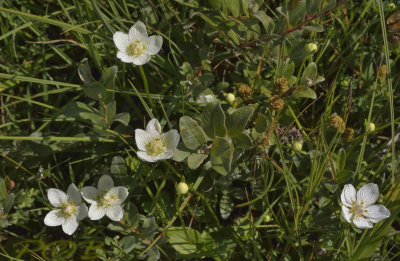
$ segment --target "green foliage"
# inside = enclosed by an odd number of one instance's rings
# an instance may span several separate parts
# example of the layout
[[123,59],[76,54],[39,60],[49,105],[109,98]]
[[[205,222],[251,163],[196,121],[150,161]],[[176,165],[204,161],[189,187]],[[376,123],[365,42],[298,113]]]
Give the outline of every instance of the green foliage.
[[[395,114],[399,107],[398,93],[392,84],[398,82],[398,14],[390,1],[246,0],[58,1],[3,0],[0,5],[0,174],[0,228],[1,256],[8,260],[42,259],[47,260],[179,260],[202,259],[225,260],[395,260],[399,257],[398,238],[400,181],[397,172],[400,156],[394,146],[398,146],[399,120]],[[43,224],[44,216],[53,209],[46,196],[50,187],[65,191],[72,182],[79,188],[95,185],[102,174],[112,175],[115,185],[128,187],[129,195],[123,205],[124,217],[119,223],[106,218],[98,221],[83,219],[73,237],[66,236],[60,227],[48,227]],[[381,194],[377,203],[388,207],[392,216],[375,224],[372,230],[360,230],[341,216],[341,192],[345,184],[353,184],[357,189],[367,183],[377,183]],[[149,62],[139,67],[119,60],[112,33],[118,31],[127,33],[136,21],[143,21],[149,35],[160,35],[163,40],[161,51],[151,57]],[[179,130],[181,139],[172,158],[153,163],[138,158],[134,134],[136,129],[143,129],[152,118],[158,118],[165,133],[171,129]],[[329,117],[335,113],[341,116],[353,135],[341,134],[329,124]],[[281,111],[271,110],[270,102],[275,95],[285,103]],[[180,182],[188,183],[189,193],[181,195],[174,187]],[[376,124],[375,131],[366,132],[364,122]],[[287,87],[279,89],[278,78],[286,78]],[[307,52],[305,47],[311,43],[317,46],[317,51]],[[234,101],[226,102],[227,93],[234,94]],[[300,151],[293,150],[294,144],[302,144]],[[249,86],[245,91],[238,86]]]

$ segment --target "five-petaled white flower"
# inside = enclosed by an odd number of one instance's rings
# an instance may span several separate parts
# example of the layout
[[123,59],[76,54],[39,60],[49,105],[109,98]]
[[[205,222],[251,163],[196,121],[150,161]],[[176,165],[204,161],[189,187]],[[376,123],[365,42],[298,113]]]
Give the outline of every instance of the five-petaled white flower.
[[120,221],[123,217],[124,212],[121,205],[127,197],[129,193],[127,188],[122,186],[114,187],[114,183],[111,177],[107,175],[103,175],[98,182],[98,188],[91,186],[82,187],[81,192],[82,196],[90,205],[88,215],[91,220],[97,220],[101,219],[106,214],[111,220],[116,221]]
[[142,22],[138,21],[131,27],[128,34],[118,31],[114,33],[113,38],[115,44],[118,49],[117,57],[124,62],[129,63],[133,63],[136,65],[142,65],[146,63],[150,60],[151,56],[156,54],[160,51],[163,41],[161,36],[152,36],[148,37],[146,27]]
[[345,185],[342,192],[341,196],[342,206],[342,214],[345,220],[350,223],[353,222],[355,226],[361,229],[367,229],[373,227],[372,223],[376,223],[390,216],[390,212],[384,205],[374,204],[379,196],[378,186],[373,183],[368,183],[360,188],[360,189],[357,193],[353,185],[349,184]]
[[49,189],[47,194],[50,202],[53,206],[59,209],[49,211],[44,220],[45,225],[50,226],[57,226],[62,225],[62,229],[66,234],[71,235],[75,232],[79,224],[79,220],[84,219],[88,214],[88,210],[86,205],[82,201],[81,195],[78,190],[74,183],[69,185],[66,195],[63,191],[53,188]]
[[157,119],[152,119],[148,124],[145,131],[141,129],[135,129],[135,138],[137,146],[140,151],[137,152],[138,157],[146,161],[151,162],[155,162],[161,160],[168,159],[172,157],[180,139],[180,136],[177,130],[174,129],[162,134],[161,131],[161,125]]

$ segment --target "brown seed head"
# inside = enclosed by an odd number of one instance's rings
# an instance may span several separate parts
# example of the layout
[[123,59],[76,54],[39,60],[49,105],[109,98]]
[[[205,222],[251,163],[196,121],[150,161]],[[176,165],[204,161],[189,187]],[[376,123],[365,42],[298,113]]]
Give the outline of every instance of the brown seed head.
[[269,101],[269,104],[272,109],[276,111],[279,111],[283,109],[285,103],[284,102],[283,98],[278,95],[275,95],[271,97]]
[[345,124],[343,120],[339,115],[335,114],[333,114],[329,119],[329,126],[334,128],[338,130],[340,133],[344,133],[345,129]]
[[279,94],[283,94],[288,90],[289,84],[289,83],[285,77],[279,77],[281,78],[277,78],[275,85],[275,90],[274,88],[275,93]]
[[240,97],[248,99],[252,98],[252,90],[250,86],[244,83],[237,83],[237,93]]
[[355,133],[354,129],[350,128],[346,128],[345,132],[344,133],[344,140],[347,142],[351,142],[354,138],[354,133]]
[[383,65],[379,67],[378,72],[378,77],[381,82],[384,82],[386,78],[387,69],[386,65]]

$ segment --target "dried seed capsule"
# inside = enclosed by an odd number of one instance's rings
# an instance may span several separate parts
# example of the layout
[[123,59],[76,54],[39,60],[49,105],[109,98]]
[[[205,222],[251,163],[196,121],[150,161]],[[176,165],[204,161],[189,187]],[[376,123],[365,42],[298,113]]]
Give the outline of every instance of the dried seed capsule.
[[339,115],[335,114],[333,114],[329,119],[329,126],[334,128],[338,130],[338,132],[343,133],[344,133],[345,129],[345,124],[343,120]]
[[250,86],[244,83],[237,83],[237,93],[240,97],[248,99],[252,98],[252,90]]
[[279,94],[283,94],[284,93],[288,90],[289,84],[289,83],[285,77],[279,77],[281,78],[277,78],[275,85],[275,90],[274,88],[275,93]]
[[345,132],[344,133],[344,140],[347,142],[351,142],[354,138],[354,133],[355,133],[354,129],[350,128],[346,128]]
[[387,70],[387,69],[386,65],[383,65],[379,67],[378,72],[378,77],[381,82],[384,82],[386,78]]
[[275,95],[271,97],[269,101],[269,104],[272,109],[276,111],[279,111],[283,109],[284,105],[285,104],[283,99],[278,95]]

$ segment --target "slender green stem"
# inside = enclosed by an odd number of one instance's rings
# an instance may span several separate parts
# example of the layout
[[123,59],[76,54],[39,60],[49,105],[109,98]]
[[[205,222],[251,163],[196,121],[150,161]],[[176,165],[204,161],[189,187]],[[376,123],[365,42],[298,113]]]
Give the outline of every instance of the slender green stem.
[[144,71],[142,66],[138,66],[143,82],[146,94],[150,106],[153,110],[155,113],[155,109],[154,104],[151,98],[151,96],[149,90],[147,77]]

